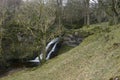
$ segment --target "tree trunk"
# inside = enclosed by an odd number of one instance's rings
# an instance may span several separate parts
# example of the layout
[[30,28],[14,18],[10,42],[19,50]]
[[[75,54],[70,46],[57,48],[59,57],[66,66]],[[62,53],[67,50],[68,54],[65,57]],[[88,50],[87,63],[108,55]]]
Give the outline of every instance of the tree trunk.
[[115,25],[118,24],[119,20],[119,16],[114,15],[114,16],[113,20],[115,21],[113,21]]
[[63,14],[62,10],[63,12],[62,7],[62,0],[57,0],[57,6],[58,6],[56,14],[57,22],[59,29],[60,33],[59,31],[60,34],[62,30],[62,25],[61,27],[62,23],[62,12]]
[[43,36],[42,45],[43,43],[42,50],[43,56],[41,61],[41,65],[42,64],[46,62],[46,46],[47,40],[46,31],[46,27],[45,25],[45,30],[43,31],[45,31]]
[[89,4],[90,6],[89,1],[91,0],[85,0],[84,5],[85,3],[85,12],[84,21],[85,25],[89,26],[90,24],[90,11]]
[[112,1],[112,10],[114,13],[113,19],[114,21],[113,20],[114,24],[118,24],[119,13],[117,11],[117,1],[113,0]]
[[90,16],[89,12],[90,14],[89,4],[89,0],[86,0],[86,1],[87,13],[86,11],[87,15],[87,26],[91,25],[90,24]]

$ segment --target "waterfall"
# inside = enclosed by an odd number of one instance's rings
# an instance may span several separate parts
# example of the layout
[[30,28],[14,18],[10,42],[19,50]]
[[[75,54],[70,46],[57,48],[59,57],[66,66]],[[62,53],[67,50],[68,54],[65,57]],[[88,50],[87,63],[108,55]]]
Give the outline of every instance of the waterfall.
[[[58,37],[54,39],[48,43],[46,47],[46,51],[48,51],[48,50],[51,46],[51,45],[55,44],[54,45],[50,51],[48,53],[46,57],[46,60],[49,60],[52,53],[53,52],[54,52],[56,48],[58,43],[59,43],[60,39],[59,37]],[[43,53],[42,52],[39,56],[39,57],[37,57],[33,60],[29,60],[29,62],[40,62],[39,59],[40,56],[41,61],[43,57]]]
[[48,43],[48,45],[46,47],[46,52],[48,50],[51,45],[59,41],[59,38],[56,38],[54,39]]
[[50,54],[51,56],[52,52],[54,52],[56,47],[58,43],[59,42],[56,42],[52,49],[48,54],[46,58],[46,60],[50,59]]

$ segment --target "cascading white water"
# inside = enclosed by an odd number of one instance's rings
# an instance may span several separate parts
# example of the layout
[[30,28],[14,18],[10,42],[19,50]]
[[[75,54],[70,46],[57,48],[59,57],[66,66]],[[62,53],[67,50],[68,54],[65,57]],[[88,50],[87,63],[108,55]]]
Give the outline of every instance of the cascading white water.
[[50,58],[50,54],[51,56],[52,52],[54,52],[56,47],[58,43],[59,42],[56,42],[52,49],[48,54],[46,58],[46,60],[49,60]]
[[[61,38],[56,38],[54,39],[48,43],[46,47],[46,51],[48,51],[48,50],[53,43],[54,45],[50,51],[49,52],[46,58],[46,60],[49,60],[52,53],[53,52],[54,52],[57,45],[60,39]],[[33,60],[29,60],[29,62],[40,62],[39,59],[40,56],[41,61],[43,57],[43,56],[42,52],[39,56],[39,57],[37,57]]]
[[46,49],[47,51],[51,45],[59,41],[59,38],[56,38],[54,39],[47,44]]

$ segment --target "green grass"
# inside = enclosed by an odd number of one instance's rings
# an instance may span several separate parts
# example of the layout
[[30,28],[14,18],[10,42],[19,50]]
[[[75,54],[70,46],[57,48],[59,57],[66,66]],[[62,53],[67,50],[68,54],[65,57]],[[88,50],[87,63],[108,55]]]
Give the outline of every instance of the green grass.
[[[120,25],[112,26],[97,25],[92,25],[93,28],[83,28],[84,31],[87,31],[94,34],[89,36],[77,47],[65,53],[60,55],[53,59],[52,59],[44,64],[44,65],[31,69],[24,70],[7,76],[3,78],[0,79],[3,80],[108,80],[113,77],[118,76],[120,76]],[[94,28],[97,31],[93,32]],[[102,28],[100,28],[100,26],[105,26]]]
[[74,48],[73,46],[63,45],[62,46],[57,54],[59,54],[60,55],[65,53],[69,51]]

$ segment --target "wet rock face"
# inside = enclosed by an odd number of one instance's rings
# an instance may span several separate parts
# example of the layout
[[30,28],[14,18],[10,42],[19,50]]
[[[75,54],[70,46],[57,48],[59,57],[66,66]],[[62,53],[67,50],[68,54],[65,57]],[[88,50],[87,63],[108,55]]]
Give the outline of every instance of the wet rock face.
[[82,41],[84,38],[79,35],[78,33],[73,33],[75,34],[68,34],[63,37],[63,44],[70,46],[74,46],[74,47],[79,45]]

